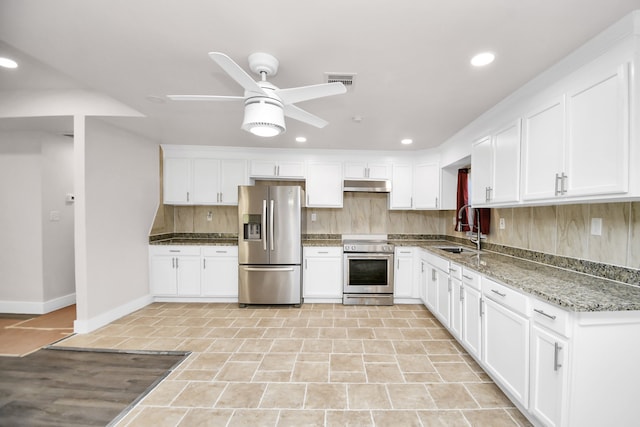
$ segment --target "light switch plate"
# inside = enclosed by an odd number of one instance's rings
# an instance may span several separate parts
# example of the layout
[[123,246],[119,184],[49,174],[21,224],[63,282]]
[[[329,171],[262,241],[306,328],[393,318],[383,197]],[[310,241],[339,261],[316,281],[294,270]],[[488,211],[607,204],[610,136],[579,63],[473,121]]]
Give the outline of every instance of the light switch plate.
[[501,229],[505,229],[506,227],[505,220],[504,218],[500,218],[499,221],[499,228]]
[[591,223],[591,235],[600,236],[602,235],[602,218],[592,218]]

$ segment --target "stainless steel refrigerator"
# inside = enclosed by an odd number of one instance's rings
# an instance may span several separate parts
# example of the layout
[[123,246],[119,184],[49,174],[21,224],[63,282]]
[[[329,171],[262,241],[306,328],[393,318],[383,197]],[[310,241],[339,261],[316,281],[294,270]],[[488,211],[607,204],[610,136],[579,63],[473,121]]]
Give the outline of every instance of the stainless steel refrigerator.
[[238,206],[239,228],[238,242],[239,264],[239,304],[242,308],[248,304],[293,304],[299,306],[302,302],[301,252],[302,208],[304,196],[300,186],[238,186]]

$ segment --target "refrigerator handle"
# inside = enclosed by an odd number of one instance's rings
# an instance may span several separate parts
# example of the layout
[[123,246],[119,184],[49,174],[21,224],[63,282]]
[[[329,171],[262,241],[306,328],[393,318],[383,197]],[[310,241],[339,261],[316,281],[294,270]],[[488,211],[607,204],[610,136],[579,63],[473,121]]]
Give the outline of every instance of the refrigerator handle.
[[274,199],[270,200],[270,218],[269,216],[270,222],[269,230],[270,234],[269,238],[270,240],[270,248],[272,252],[274,249],[274,217],[275,213],[274,208]]
[[263,250],[265,251],[267,250],[266,239],[266,225],[267,205],[267,201],[263,199],[262,220],[262,228],[261,232],[263,244]]

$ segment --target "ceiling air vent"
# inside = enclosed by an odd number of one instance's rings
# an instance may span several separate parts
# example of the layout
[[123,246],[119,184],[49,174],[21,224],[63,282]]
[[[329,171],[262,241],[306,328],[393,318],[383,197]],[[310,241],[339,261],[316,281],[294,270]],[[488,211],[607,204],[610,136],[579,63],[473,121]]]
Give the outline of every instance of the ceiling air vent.
[[339,82],[343,83],[348,90],[352,89],[354,84],[356,73],[334,73],[326,72],[325,74],[326,82],[328,83]]

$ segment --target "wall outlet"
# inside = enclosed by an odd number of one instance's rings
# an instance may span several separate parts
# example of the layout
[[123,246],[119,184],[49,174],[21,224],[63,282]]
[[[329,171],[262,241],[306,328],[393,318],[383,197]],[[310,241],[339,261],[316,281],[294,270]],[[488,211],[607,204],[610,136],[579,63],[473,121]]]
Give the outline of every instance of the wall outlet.
[[503,218],[499,218],[499,229],[505,230],[504,229],[506,228],[505,219]]
[[602,218],[592,218],[591,221],[591,235],[597,236],[601,236],[602,234]]
[[207,214],[207,221],[212,221],[213,215],[212,211],[208,211]]
[[317,215],[316,213],[312,213],[311,216],[311,221],[314,222],[317,220]]
[[61,221],[60,220],[60,211],[55,210],[51,210],[49,214],[49,220],[53,222]]

